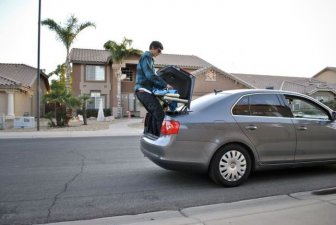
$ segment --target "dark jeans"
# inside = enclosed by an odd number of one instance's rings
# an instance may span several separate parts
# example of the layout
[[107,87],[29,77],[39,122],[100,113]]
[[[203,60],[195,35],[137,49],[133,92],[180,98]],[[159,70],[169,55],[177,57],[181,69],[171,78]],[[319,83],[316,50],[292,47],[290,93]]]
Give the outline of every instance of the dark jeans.
[[159,102],[157,98],[152,94],[145,92],[136,91],[135,95],[136,95],[139,100],[143,105],[146,109],[148,113],[146,115],[145,122],[145,126],[144,133],[150,133],[156,136],[160,136],[160,132],[163,120],[164,120],[165,114],[162,107]]

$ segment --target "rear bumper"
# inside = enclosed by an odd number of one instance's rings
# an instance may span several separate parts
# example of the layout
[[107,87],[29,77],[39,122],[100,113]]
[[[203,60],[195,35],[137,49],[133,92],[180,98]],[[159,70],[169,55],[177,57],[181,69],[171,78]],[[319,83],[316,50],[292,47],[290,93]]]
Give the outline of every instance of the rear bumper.
[[213,143],[204,142],[186,141],[177,141],[175,135],[162,136],[156,139],[151,138],[145,135],[141,137],[140,146],[141,150],[145,156],[149,158],[153,162],[159,166],[166,169],[173,170],[181,170],[186,171],[201,172],[203,173],[208,171],[208,166],[212,156],[213,151],[210,150],[215,148]]

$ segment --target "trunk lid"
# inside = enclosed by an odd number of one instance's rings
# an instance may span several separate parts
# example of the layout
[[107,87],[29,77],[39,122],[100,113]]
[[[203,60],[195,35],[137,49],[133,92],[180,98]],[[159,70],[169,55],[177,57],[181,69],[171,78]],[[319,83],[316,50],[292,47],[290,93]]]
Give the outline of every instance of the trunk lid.
[[173,87],[177,91],[180,96],[180,99],[184,99],[188,101],[185,104],[188,109],[190,108],[190,103],[192,99],[193,90],[194,88],[195,76],[184,70],[178,67],[174,66],[167,66],[157,71],[157,75],[161,77],[164,81]]

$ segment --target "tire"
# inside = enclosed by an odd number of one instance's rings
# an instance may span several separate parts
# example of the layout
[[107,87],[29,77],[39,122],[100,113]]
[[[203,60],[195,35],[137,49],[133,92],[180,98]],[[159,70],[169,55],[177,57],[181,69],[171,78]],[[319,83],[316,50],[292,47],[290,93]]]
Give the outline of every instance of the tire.
[[212,180],[216,183],[228,187],[232,187],[237,186],[245,182],[249,175],[251,171],[251,158],[247,150],[243,146],[236,144],[230,144],[219,149],[215,154],[212,159],[209,170],[209,175]]

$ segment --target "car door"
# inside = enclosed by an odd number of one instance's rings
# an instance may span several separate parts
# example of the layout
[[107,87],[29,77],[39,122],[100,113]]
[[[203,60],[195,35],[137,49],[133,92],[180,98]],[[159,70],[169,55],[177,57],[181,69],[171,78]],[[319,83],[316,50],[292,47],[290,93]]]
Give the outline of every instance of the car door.
[[335,120],[332,120],[329,112],[317,103],[312,100],[305,97],[293,95],[285,95],[285,98],[291,109],[294,116],[292,119],[297,132],[297,146],[295,156],[295,161],[304,161],[323,160],[336,159],[336,124]]
[[293,162],[296,144],[296,133],[291,119],[292,115],[290,109],[279,99],[278,95],[274,93],[268,94],[254,94],[243,96],[235,105],[232,110],[232,113],[234,118],[242,130],[248,137],[255,147],[258,153],[260,163]]

